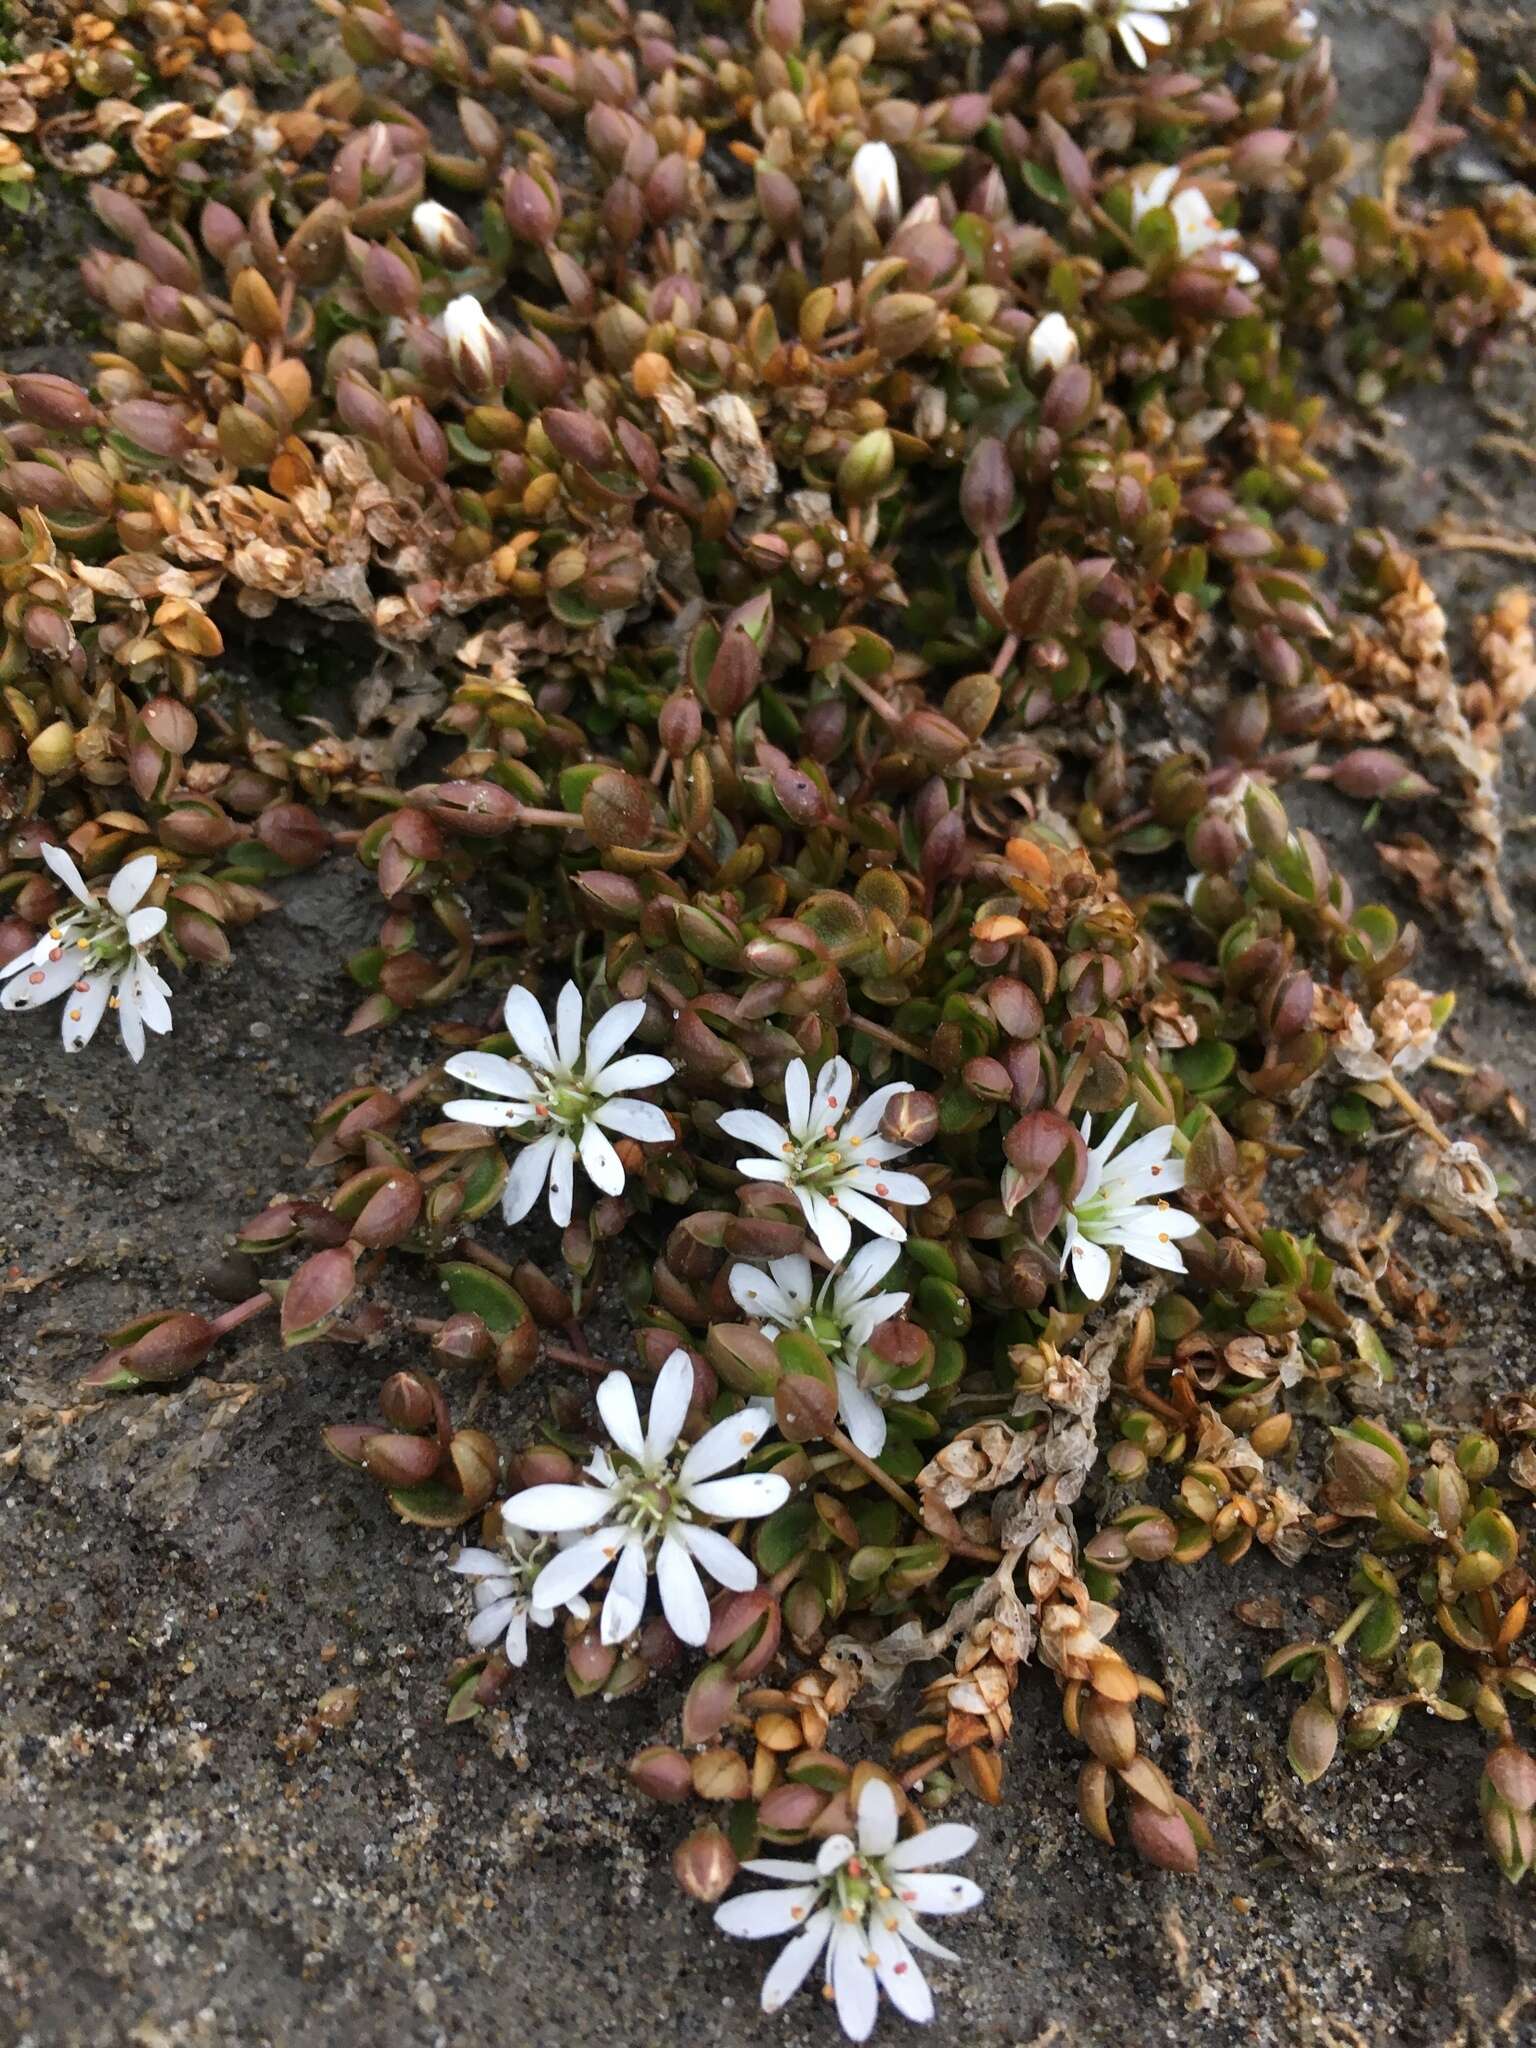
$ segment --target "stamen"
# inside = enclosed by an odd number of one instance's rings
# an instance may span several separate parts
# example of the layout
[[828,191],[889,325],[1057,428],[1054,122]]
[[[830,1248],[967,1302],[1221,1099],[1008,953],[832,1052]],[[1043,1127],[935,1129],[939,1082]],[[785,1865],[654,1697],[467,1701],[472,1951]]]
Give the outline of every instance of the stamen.
[[882,1183],[876,1183],[876,1193],[884,1198],[889,1193],[888,1184]]
[[46,978],[42,969],[35,969],[28,976],[29,983],[33,985],[41,984]]

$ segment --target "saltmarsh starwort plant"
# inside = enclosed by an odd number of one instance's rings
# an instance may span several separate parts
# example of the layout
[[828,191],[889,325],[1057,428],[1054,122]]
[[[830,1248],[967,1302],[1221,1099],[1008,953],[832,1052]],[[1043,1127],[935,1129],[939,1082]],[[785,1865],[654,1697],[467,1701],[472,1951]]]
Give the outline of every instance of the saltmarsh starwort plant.
[[[1329,463],[1353,408],[1487,354],[1521,311],[1532,232],[1524,109],[1439,28],[1411,130],[1367,161],[1349,143],[1327,45],[1294,5],[863,8],[766,0],[702,20],[597,7],[561,25],[501,3],[420,31],[383,0],[323,0],[324,79],[298,104],[241,22],[194,7],[119,9],[0,69],[0,201],[30,204],[37,164],[98,177],[84,283],[103,322],[87,385],[46,371],[0,375],[0,964],[11,1009],[58,994],[72,1049],[115,999],[130,1052],[170,1021],[158,966],[221,968],[297,871],[346,856],[378,891],[377,928],[346,959],[357,1037],[412,1016],[432,1055],[385,1087],[393,1051],[314,1118],[311,1182],[243,1221],[224,1265],[243,1298],[215,1314],[160,1308],[112,1332],[91,1385],[122,1393],[184,1379],[264,1316],[286,1346],[389,1347],[391,1374],[324,1443],[387,1509],[427,1532],[467,1531],[471,1642],[450,1673],[450,1718],[496,1715],[541,1650],[583,1703],[651,1691],[661,1726],[629,1766],[642,1795],[702,1809],[673,1863],[685,1894],[716,1906],[741,1865],[796,1864],[790,1898],[732,1902],[723,1924],[792,1934],[768,2003],[824,1959],[843,2024],[868,2032],[878,1996],[926,2018],[918,1911],[932,1910],[957,1801],[1007,1809],[1014,1695],[1033,1661],[1058,1689],[1087,1831],[1170,1873],[1196,1868],[1210,1829],[1144,1744],[1163,1686],[1115,1645],[1140,1572],[1354,1546],[1352,1607],[1326,1640],[1285,1644],[1267,1668],[1301,1685],[1285,1747],[1304,1782],[1429,1713],[1482,1745],[1474,1810],[1511,1881],[1536,1857],[1528,1563],[1536,1408],[1518,1375],[1427,1425],[1418,1347],[1447,1333],[1401,1219],[1494,1259],[1523,1249],[1482,1116],[1511,1111],[1506,1084],[1436,1050],[1454,995],[1420,983],[1415,928],[1356,894],[1290,792],[1366,804],[1401,885],[1514,936],[1498,883],[1502,742],[1536,689],[1529,596],[1511,591],[1472,625],[1465,671],[1425,572],[1385,531],[1319,546],[1349,506]],[[249,674],[290,643],[338,667],[366,648],[359,729],[268,730]],[[1443,199],[1433,159],[1471,124],[1507,173]],[[1272,1164],[1300,1154],[1325,1198],[1305,1208]]]

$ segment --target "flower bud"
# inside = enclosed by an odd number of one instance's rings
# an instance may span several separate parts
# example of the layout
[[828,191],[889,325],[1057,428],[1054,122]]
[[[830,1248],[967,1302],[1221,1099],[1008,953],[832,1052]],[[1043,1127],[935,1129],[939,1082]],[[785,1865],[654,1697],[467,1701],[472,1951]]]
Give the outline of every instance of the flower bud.
[[1332,771],[1333,784],[1347,796],[1368,801],[1401,801],[1420,798],[1432,793],[1432,785],[1393,753],[1378,747],[1352,750],[1335,764]]
[[1052,311],[1039,321],[1031,332],[1026,345],[1026,364],[1031,372],[1038,375],[1048,371],[1057,372],[1076,362],[1079,354],[1079,345],[1076,334],[1063,314]]
[[714,1904],[726,1893],[737,1874],[738,1861],[725,1835],[717,1828],[710,1827],[695,1831],[674,1851],[673,1872],[680,1889],[703,1904]]
[[498,328],[490,321],[476,297],[465,293],[451,301],[442,314],[442,331],[455,377],[468,396],[484,399],[499,390],[507,380],[510,361],[508,344]]
[[869,140],[860,146],[853,157],[849,170],[849,180],[858,199],[877,228],[884,230],[894,225],[902,211],[899,171],[895,155],[887,143]]
[[962,477],[959,498],[961,514],[973,535],[980,539],[995,536],[1003,530],[1013,513],[1015,502],[1015,482],[1003,442],[993,436],[985,436],[975,444]]
[[464,268],[474,261],[477,251],[474,237],[461,217],[436,200],[425,200],[413,208],[410,227],[422,252],[447,269],[456,270]]

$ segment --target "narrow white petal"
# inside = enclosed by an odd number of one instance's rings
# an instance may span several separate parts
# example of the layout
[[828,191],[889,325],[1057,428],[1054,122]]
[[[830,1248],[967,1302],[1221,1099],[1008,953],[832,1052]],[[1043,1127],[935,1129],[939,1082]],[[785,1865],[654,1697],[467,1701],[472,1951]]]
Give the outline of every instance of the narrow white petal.
[[840,1920],[832,1934],[828,1950],[828,1978],[833,1990],[838,2020],[846,2036],[857,2043],[866,2040],[872,2032],[878,2012],[878,1987],[875,1970],[865,1959],[868,1952],[868,1937],[862,1921],[852,1924]]
[[572,1601],[611,1562],[617,1550],[619,1539],[613,1531],[602,1529],[558,1552],[542,1570],[531,1589],[530,1598],[536,1605],[553,1609]]
[[597,1390],[596,1403],[608,1434],[615,1446],[639,1463],[644,1457],[644,1440],[633,1385],[628,1375],[621,1371],[614,1371],[604,1378]]
[[467,1097],[444,1102],[441,1113],[450,1120],[461,1121],[490,1129],[525,1125],[530,1118],[526,1105],[488,1097]]
[[163,930],[167,922],[167,913],[162,909],[152,907],[133,911],[126,917],[125,930],[129,944],[140,950]]
[[615,1061],[589,1080],[588,1086],[603,1097],[611,1097],[627,1090],[657,1086],[671,1078],[675,1070],[671,1062],[658,1055],[639,1053]]
[[765,1182],[784,1184],[790,1179],[789,1168],[782,1160],[778,1161],[748,1157],[736,1160],[736,1169],[745,1178]]
[[458,1574],[501,1577],[507,1574],[507,1559],[498,1553],[482,1547],[467,1546],[462,1548],[450,1564],[449,1569]]
[[136,978],[129,972],[120,977],[117,989],[119,1033],[125,1048],[135,1064],[142,1061],[145,1049],[145,1020]]
[[978,1839],[976,1829],[962,1823],[949,1822],[936,1825],[897,1844],[886,1857],[887,1867],[894,1870],[927,1869],[950,1862],[970,1852]]
[[876,1969],[879,1984],[897,2011],[909,2020],[918,2023],[929,2023],[934,2015],[934,2002],[931,1989],[918,1963],[899,1932],[876,1906],[872,1911],[870,1921],[871,1950],[877,1958]]
[[810,1106],[808,1135],[823,1135],[836,1128],[847,1113],[853,1085],[852,1069],[845,1059],[837,1057],[825,1064],[818,1076],[816,1090]]
[[55,998],[81,976],[81,963],[89,956],[67,944],[34,949],[33,963],[26,972],[9,980],[0,1001],[8,1010],[25,1010],[37,1007]]
[[573,1185],[576,1147],[569,1137],[561,1135],[555,1138],[550,1163],[548,1199],[549,1212],[553,1222],[562,1229],[570,1222],[572,1211]]
[[840,1199],[849,1187],[883,1201],[896,1202],[910,1206],[921,1206],[930,1199],[930,1189],[917,1176],[882,1165],[862,1165],[853,1169],[839,1184]]
[[639,1538],[633,1536],[623,1544],[601,1613],[600,1638],[604,1645],[615,1646],[625,1641],[638,1627],[643,1615],[648,1574],[644,1546]]
[[504,1634],[520,1602],[515,1598],[504,1598],[493,1603],[476,1614],[467,1631],[467,1638],[472,1648],[482,1649],[488,1647]]
[[698,1524],[678,1523],[674,1533],[698,1563],[717,1583],[731,1591],[751,1591],[759,1581],[755,1564],[716,1529]]
[[678,1348],[669,1355],[657,1376],[650,1403],[645,1446],[646,1468],[654,1473],[675,1447],[693,1397],[694,1375],[691,1359],[685,1350]]
[[784,1078],[787,1126],[789,1130],[802,1137],[809,1133],[811,1094],[808,1068],[803,1060],[797,1059],[788,1064]]
[[820,1894],[820,1886],[811,1883],[777,1890],[757,1891],[728,1900],[718,1907],[714,1916],[715,1924],[725,1933],[747,1939],[769,1938],[793,1933],[807,1925],[809,1914]]
[[573,1071],[581,1054],[583,1009],[581,993],[574,981],[566,981],[557,999],[555,1032],[556,1048],[560,1064],[566,1071]]
[[1132,63],[1139,68],[1146,68],[1147,60],[1146,52],[1137,36],[1131,17],[1121,17],[1117,25],[1119,35],[1127,55]]
[[980,1887],[971,1880],[947,1873],[915,1871],[903,1873],[896,1890],[900,1902],[916,1913],[947,1915],[970,1910],[980,1903],[984,1895]]
[[613,1196],[622,1194],[625,1184],[624,1168],[610,1140],[594,1122],[587,1120],[582,1125],[580,1144],[581,1163],[588,1176],[603,1193]]
[[789,1498],[789,1483],[777,1474],[740,1474],[731,1478],[710,1480],[689,1487],[687,1495],[690,1504],[702,1512],[723,1521],[759,1517],[772,1513]]
[[93,899],[74,860],[63,847],[44,842],[40,849],[43,860],[58,879],[63,882],[77,900],[85,904],[91,904]]
[[1085,1237],[1078,1236],[1071,1248],[1070,1255],[1074,1279],[1085,1296],[1092,1301],[1102,1301],[1108,1288],[1112,1263],[1108,1255],[1102,1248]]
[[679,1470],[679,1481],[685,1490],[743,1461],[772,1424],[772,1415],[757,1409],[747,1408],[713,1426],[688,1451]]
[[813,1272],[810,1261],[805,1255],[796,1253],[771,1261],[768,1271],[781,1291],[792,1312],[781,1319],[787,1322],[796,1320],[810,1313],[813,1305]]
[[834,1923],[834,1914],[831,1908],[821,1908],[806,1924],[804,1931],[789,1941],[775,1960],[764,1980],[761,1993],[761,2009],[768,2014],[778,2013],[801,1986],[822,1953]]
[[587,1038],[584,1073],[589,1081],[600,1075],[638,1027],[646,1013],[644,1001],[632,1000],[614,1005],[597,1020]]
[[778,1858],[759,1858],[745,1861],[741,1867],[744,1872],[791,1882],[811,1882],[817,1875],[817,1866],[813,1861]]
[[61,1037],[66,1050],[73,1051],[83,1048],[92,1038],[106,1010],[115,978],[110,970],[101,969],[83,978],[85,987],[77,986],[66,995],[61,1012]]
[[793,1300],[771,1275],[760,1267],[738,1262],[728,1272],[727,1283],[733,1299],[744,1315],[760,1321],[771,1319],[781,1325],[798,1321],[799,1315]]
[[789,1134],[762,1111],[735,1110],[725,1113],[719,1120],[719,1127],[726,1135],[758,1148],[771,1157],[778,1158],[790,1147]]
[[[513,1162],[503,1194],[502,1211],[505,1223],[514,1224],[524,1219],[536,1203],[546,1181],[557,1141],[553,1134],[527,1145]],[[479,1116],[465,1120],[478,1122],[482,1120]],[[456,1105],[449,1109],[453,1113]]]
[[878,1240],[860,1247],[834,1282],[833,1298],[838,1310],[844,1311],[859,1301],[883,1279],[900,1257],[900,1246]]
[[592,1121],[596,1124],[642,1143],[672,1143],[674,1136],[673,1126],[665,1111],[656,1105],[629,1098],[616,1098],[601,1102],[592,1113]]
[[663,1611],[670,1627],[680,1640],[694,1646],[701,1646],[708,1636],[710,1621],[709,1602],[692,1555],[670,1531],[663,1539],[656,1559],[656,1574]]
[[898,1900],[893,1900],[883,1910],[887,1923],[893,1920],[897,1923],[891,1931],[898,1932],[908,1945],[926,1955],[952,1962],[961,1960],[956,1952],[939,1942],[924,1930],[915,1915]]
[[887,1423],[883,1409],[870,1393],[860,1386],[854,1372],[846,1367],[838,1367],[835,1374],[839,1397],[839,1413],[852,1443],[867,1457],[878,1458],[884,1446],[887,1434]]
[[504,1019],[508,1031],[523,1056],[547,1072],[552,1071],[557,1064],[554,1045],[544,1013],[533,994],[526,988],[515,986],[508,991],[504,1006]]
[[444,1062],[445,1072],[452,1077],[474,1087],[521,1102],[530,1102],[542,1094],[542,1087],[526,1069],[498,1055],[482,1052],[464,1052],[453,1056]]
[[873,1199],[855,1188],[845,1186],[839,1189],[838,1209],[846,1214],[846,1218],[858,1222],[879,1236],[896,1241],[904,1241],[907,1234],[905,1225]]
[[[509,1527],[539,1533],[549,1533],[592,1528],[600,1522],[612,1504],[614,1495],[606,1488],[553,1483],[537,1485],[514,1494],[502,1506],[502,1517]],[[548,1604],[544,1594],[539,1597]]]
[[840,1869],[856,1853],[856,1845],[848,1835],[840,1834],[826,1838],[817,1854],[816,1865],[819,1874],[827,1876]]
[[[817,1191],[798,1186],[795,1191],[806,1219],[821,1248],[830,1260],[837,1264],[846,1256],[852,1241],[852,1229],[847,1215]],[[895,1232],[887,1228],[883,1233],[905,1235],[897,1226]]]
[[527,1661],[529,1608],[527,1601],[520,1601],[515,1604],[514,1611],[509,1621],[504,1648],[508,1664],[520,1669]]
[[858,1843],[860,1854],[873,1857],[884,1857],[896,1843],[899,1817],[894,1793],[886,1780],[871,1777],[865,1784],[857,1807]]

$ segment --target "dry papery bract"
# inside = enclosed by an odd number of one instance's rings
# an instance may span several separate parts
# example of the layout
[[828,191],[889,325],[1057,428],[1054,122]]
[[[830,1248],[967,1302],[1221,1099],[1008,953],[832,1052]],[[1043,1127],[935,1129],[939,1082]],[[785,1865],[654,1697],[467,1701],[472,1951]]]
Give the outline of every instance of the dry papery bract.
[[[1414,979],[1417,933],[1352,887],[1285,805],[1288,784],[1326,780],[1393,833],[1382,852],[1436,915],[1490,917],[1528,979],[1500,882],[1499,748],[1534,683],[1528,601],[1511,592],[1476,630],[1477,673],[1458,674],[1437,597],[1400,539],[1357,532],[1336,579],[1318,531],[1350,516],[1325,454],[1353,413],[1413,378],[1458,375],[1528,317],[1530,115],[1440,27],[1411,126],[1369,163],[1350,144],[1324,38],[1287,0],[1122,6],[759,4],[678,23],[611,4],[555,21],[502,3],[410,29],[386,6],[324,5],[319,85],[295,84],[236,15],[158,0],[64,15],[0,71],[0,198],[23,209],[83,176],[103,234],[82,265],[102,326],[89,375],[0,378],[0,769],[9,816],[0,957],[19,1009],[70,983],[56,947],[123,948],[111,879],[151,855],[142,946],[176,973],[176,1030],[197,1030],[198,985],[299,867],[355,857],[378,882],[378,936],[349,960],[356,1034],[419,1011],[442,1060],[396,1087],[357,1087],[316,1117],[311,1180],[240,1226],[218,1271],[227,1308],[159,1310],[114,1333],[91,1383],[126,1393],[186,1378],[235,1330],[276,1308],[283,1343],[388,1346],[376,1417],[332,1425],[326,1444],[424,1531],[462,1531],[477,1602],[448,1717],[484,1714],[558,1641],[577,1696],[653,1690],[661,1722],[630,1771],[641,1793],[695,1810],[675,1863],[685,1892],[715,1902],[749,1862],[790,1887],[725,1915],[727,1932],[797,1932],[764,1990],[773,2007],[822,1955],[844,2028],[867,2033],[878,1988],[920,2018],[911,1914],[975,1901],[903,1839],[977,1800],[1002,1809],[1014,1687],[1033,1661],[1059,1685],[1087,1829],[1166,1871],[1192,1871],[1211,1836],[1154,1755],[1161,1686],[1114,1647],[1121,1583],[1134,1566],[1236,1566],[1256,1541],[1305,1579],[1347,1551],[1354,1603],[1265,1666],[1303,1686],[1288,1745],[1301,1779],[1393,1736],[1409,1709],[1466,1722],[1489,1846],[1512,1880],[1536,1855],[1527,1571],[1536,1405],[1517,1385],[1484,1414],[1427,1419],[1393,1382],[1455,1327],[1396,1239],[1405,1213],[1527,1260],[1481,1118],[1524,1119],[1500,1076],[1443,1057],[1453,994]],[[242,662],[277,629],[355,676],[352,722],[263,731]],[[1472,127],[1510,173],[1439,204],[1436,158]],[[593,1304],[634,1327],[628,1363],[592,1355]],[[1303,1213],[1271,1168],[1317,1158],[1325,1192]],[[877,1697],[899,1715],[877,1752],[859,1709]]]

